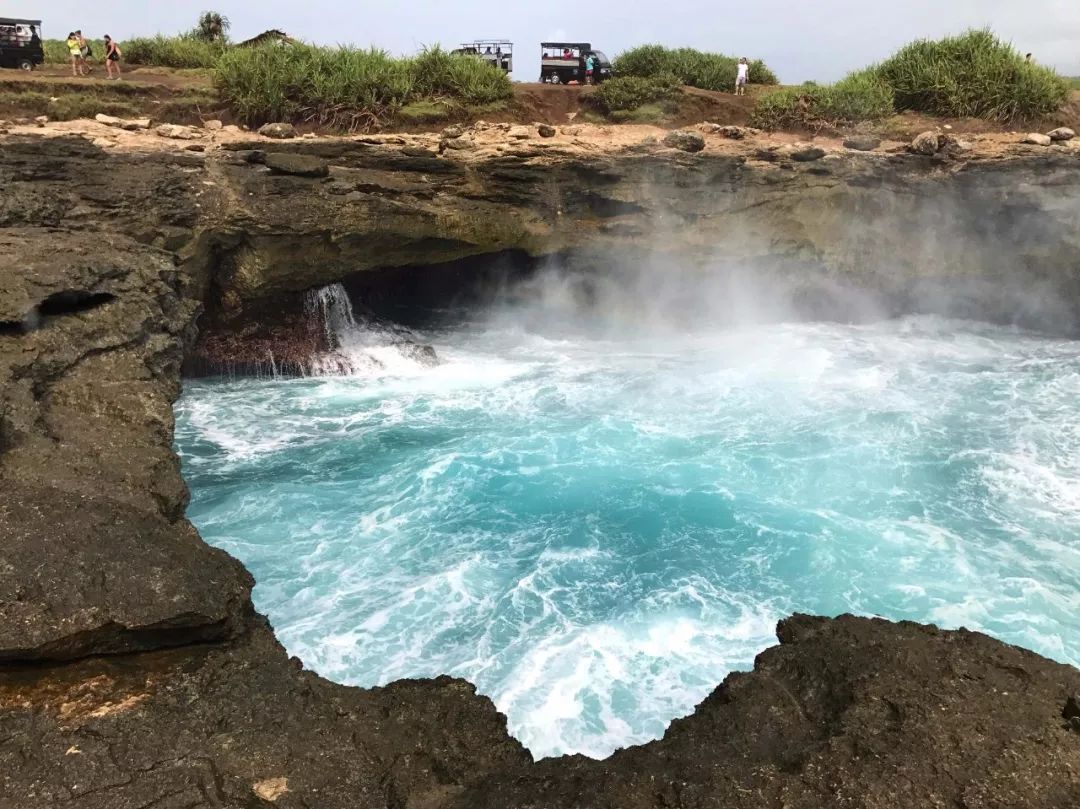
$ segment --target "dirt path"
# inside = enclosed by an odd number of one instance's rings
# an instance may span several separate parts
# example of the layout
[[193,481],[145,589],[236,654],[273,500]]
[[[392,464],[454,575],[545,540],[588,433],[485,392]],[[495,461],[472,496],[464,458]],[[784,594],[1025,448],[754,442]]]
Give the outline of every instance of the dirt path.
[[[130,66],[123,65],[122,81],[138,86],[155,87],[164,87],[174,90],[197,89],[209,89],[214,85],[209,71],[191,70],[176,70],[161,68]],[[14,84],[38,84],[44,86],[59,85],[66,89],[73,84],[103,85],[112,83],[106,79],[105,66],[94,63],[92,73],[85,77],[74,77],[69,66],[52,64],[42,66],[33,71],[0,70],[0,86]]]
[[[539,121],[555,125],[564,124],[574,120],[583,110],[582,101],[586,96],[596,91],[596,86],[550,85],[539,83],[516,83],[514,87],[517,105],[522,113],[521,119],[525,121]],[[674,128],[704,121],[726,124],[746,125],[753,111],[754,102],[752,97],[737,97],[729,93],[714,92],[691,87],[683,87],[684,92],[679,101],[679,110],[667,124]]]

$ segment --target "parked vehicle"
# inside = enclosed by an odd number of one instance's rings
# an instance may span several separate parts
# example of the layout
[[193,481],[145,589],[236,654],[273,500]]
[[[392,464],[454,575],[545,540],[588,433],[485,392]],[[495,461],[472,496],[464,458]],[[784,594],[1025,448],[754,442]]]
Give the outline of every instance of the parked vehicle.
[[540,44],[542,49],[540,82],[555,84],[568,84],[574,82],[581,84],[586,83],[586,60],[590,55],[594,60],[593,83],[599,83],[611,77],[612,69],[610,61],[602,52],[594,50],[590,43],[574,42],[545,42]]
[[6,18],[0,17],[0,68],[15,68],[29,71],[44,63],[44,52],[41,36],[41,20]]
[[453,50],[453,54],[474,56],[488,62],[508,74],[512,73],[513,67],[513,43],[506,40],[475,40],[477,41],[462,44],[460,48]]

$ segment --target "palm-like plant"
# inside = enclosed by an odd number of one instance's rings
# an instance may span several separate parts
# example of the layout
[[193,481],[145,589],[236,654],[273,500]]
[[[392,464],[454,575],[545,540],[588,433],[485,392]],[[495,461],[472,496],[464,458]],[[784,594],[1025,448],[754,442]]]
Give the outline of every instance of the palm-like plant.
[[199,17],[198,22],[193,32],[195,38],[209,42],[222,43],[226,41],[230,25],[229,18],[219,13],[211,11],[205,11]]

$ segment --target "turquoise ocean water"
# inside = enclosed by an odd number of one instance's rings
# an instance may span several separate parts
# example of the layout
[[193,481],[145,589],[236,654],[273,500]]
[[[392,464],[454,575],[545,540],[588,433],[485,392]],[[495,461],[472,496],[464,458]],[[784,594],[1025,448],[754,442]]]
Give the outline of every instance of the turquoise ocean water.
[[177,409],[177,443],[193,496],[189,514],[206,539],[239,557],[256,576],[255,598],[289,650],[325,677],[360,686],[444,673],[469,678],[509,716],[510,730],[539,757],[574,751],[596,756],[659,736],[671,719],[686,714],[732,670],[749,668],[756,653],[774,642],[775,621],[793,611],[872,614],[974,628],[1072,664],[1080,663],[1080,360],[1077,344],[991,326],[924,317],[857,326],[809,323],[609,331],[547,328],[512,317],[493,317],[427,334],[444,363],[424,368],[376,341],[355,340],[351,349],[373,359],[357,375],[286,380],[188,381]]

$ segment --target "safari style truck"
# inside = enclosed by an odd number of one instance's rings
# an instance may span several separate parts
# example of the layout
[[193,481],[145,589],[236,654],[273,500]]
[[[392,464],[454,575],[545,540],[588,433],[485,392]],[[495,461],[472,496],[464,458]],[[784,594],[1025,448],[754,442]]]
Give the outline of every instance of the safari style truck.
[[573,83],[586,84],[586,60],[591,55],[594,63],[593,82],[598,84],[612,76],[612,68],[610,60],[601,52],[593,49],[591,44],[586,42],[545,42],[541,44],[541,82],[552,84],[568,84]]

